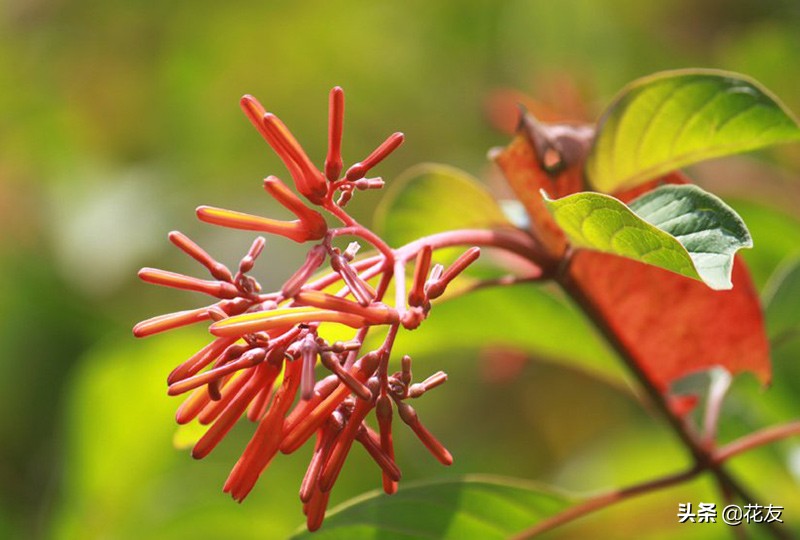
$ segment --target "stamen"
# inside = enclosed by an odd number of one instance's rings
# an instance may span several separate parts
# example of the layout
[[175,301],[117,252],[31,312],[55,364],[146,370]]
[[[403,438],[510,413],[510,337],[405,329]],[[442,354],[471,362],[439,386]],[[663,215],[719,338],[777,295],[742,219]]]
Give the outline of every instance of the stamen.
[[345,259],[350,262],[354,259],[361,247],[358,242],[351,242],[342,254]]
[[430,283],[434,282],[440,279],[444,271],[444,265],[437,263],[432,267],[428,281]]

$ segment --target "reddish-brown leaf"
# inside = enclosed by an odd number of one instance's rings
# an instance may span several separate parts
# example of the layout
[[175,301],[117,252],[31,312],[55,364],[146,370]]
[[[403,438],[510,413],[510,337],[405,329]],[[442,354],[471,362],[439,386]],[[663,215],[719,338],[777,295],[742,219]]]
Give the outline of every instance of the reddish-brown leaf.
[[[770,378],[769,351],[759,299],[743,261],[737,257],[732,278],[734,288],[728,291],[714,291],[701,282],[631,260],[596,252],[579,250],[575,252],[569,270],[569,278],[582,296],[606,322],[607,327],[629,351],[645,375],[664,393],[670,383],[690,373],[716,366],[724,367],[733,373],[751,371],[765,384]],[[582,177],[583,159],[572,158],[566,168],[554,174],[545,171],[528,134],[516,137],[508,147],[494,157],[531,219],[531,233],[538,238],[551,257],[559,259],[565,256],[567,241],[545,207],[539,191],[543,189],[553,196],[560,197],[583,189]],[[680,173],[673,173],[617,196],[626,202],[664,183],[684,183],[689,180]]]
[[540,193],[541,188],[551,194],[557,192],[556,185],[575,182],[575,175],[580,180],[580,168],[571,168],[560,175],[552,177],[542,169],[532,146],[524,136],[519,135],[500,153],[493,157],[508,180],[518,199],[524,206],[531,220],[531,231],[553,257],[563,256],[567,244],[565,235],[555,222],[545,204]]
[[770,381],[769,352],[761,308],[748,271],[741,258],[737,257],[732,273],[733,289],[725,291],[714,291],[704,284],[658,268],[620,257],[591,251],[575,252],[570,268],[570,277],[596,309],[652,382],[664,391],[671,382],[688,374],[715,366],[723,366],[733,374],[751,370],[764,384]]

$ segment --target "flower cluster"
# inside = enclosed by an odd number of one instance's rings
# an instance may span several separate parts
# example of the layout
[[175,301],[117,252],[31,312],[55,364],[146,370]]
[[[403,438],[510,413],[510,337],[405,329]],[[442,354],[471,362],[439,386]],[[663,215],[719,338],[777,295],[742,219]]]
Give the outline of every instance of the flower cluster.
[[[134,326],[134,335],[142,337],[194,323],[208,321],[213,340],[173,370],[168,377],[169,395],[190,394],[176,412],[179,425],[196,420],[209,428],[193,447],[194,458],[206,457],[244,415],[258,427],[225,483],[224,491],[240,502],[247,496],[266,467],[279,452],[292,453],[315,437],[313,456],[299,490],[310,531],[321,526],[331,490],[354,442],[363,446],[381,470],[385,493],[395,493],[401,474],[395,462],[392,429],[394,412],[407,424],[436,459],[448,466],[453,460],[446,448],[423,426],[409,401],[446,382],[446,373],[437,372],[421,382],[412,383],[412,358],[403,356],[399,371],[389,374],[389,361],[398,329],[414,329],[428,316],[432,300],[442,295],[449,283],[479,256],[479,248],[471,248],[446,269],[432,262],[433,247],[424,243],[394,250],[343,210],[356,190],[382,188],[383,179],[366,175],[404,141],[401,133],[392,134],[371,154],[342,173],[341,144],[345,95],[338,86],[330,92],[328,153],[322,170],[316,168],[284,124],[249,95],[240,100],[244,113],[285,164],[302,199],[274,175],[264,179],[264,189],[298,218],[289,222],[206,206],[197,209],[197,218],[212,224],[279,235],[301,243],[313,243],[304,262],[278,291],[266,293],[250,273],[266,242],[259,236],[241,261],[235,274],[182,233],[170,232],[170,241],[209,270],[212,281],[145,267],[138,275],[148,283],[205,293],[216,299],[210,306],[150,318]],[[342,342],[325,339],[326,329],[333,324],[353,328],[352,338]],[[343,249],[334,246],[334,239],[348,235],[368,244],[376,251],[358,258],[359,242],[355,241]],[[368,334],[376,329],[386,331],[380,347],[365,351]],[[319,208],[342,222],[340,227],[329,227]],[[413,261],[414,269],[410,283],[406,283],[406,266]],[[369,426],[366,419],[373,410],[378,429]],[[393,306],[384,302],[393,281]],[[329,374],[317,380],[318,364]]]

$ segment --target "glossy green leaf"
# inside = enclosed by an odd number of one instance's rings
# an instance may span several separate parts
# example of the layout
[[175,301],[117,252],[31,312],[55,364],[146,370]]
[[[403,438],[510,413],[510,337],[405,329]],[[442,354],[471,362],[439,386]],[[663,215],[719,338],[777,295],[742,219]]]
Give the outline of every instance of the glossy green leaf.
[[800,301],[800,258],[795,258],[788,261],[779,268],[764,290],[763,297],[767,326],[770,337],[774,345],[779,346],[790,340],[800,340],[800,311],[797,306]]
[[391,246],[397,247],[427,235],[460,228],[491,228],[511,225],[492,195],[475,179],[466,173],[451,167],[433,164],[423,164],[410,169],[393,182],[376,210],[375,219],[376,229]]
[[321,529],[315,533],[299,532],[293,539],[340,540],[407,540],[423,538],[460,540],[465,538],[504,539],[565,508],[571,502],[564,496],[525,482],[478,476],[468,476],[461,479],[402,486],[393,497],[374,491],[345,503],[330,513]]
[[601,118],[596,139],[586,165],[587,178],[595,189],[608,193],[635,186],[672,170],[711,158],[759,149],[771,145],[800,139],[800,126],[788,110],[760,84],[741,75],[713,70],[687,70],[661,73],[635,81],[621,92]]
[[752,240],[744,223],[733,210],[718,198],[693,185],[670,185],[660,187],[631,202],[629,207],[611,196],[592,192],[580,193],[547,203],[557,222],[568,235],[573,246],[591,249],[629,258],[703,281],[713,289],[730,289],[732,285],[730,279],[735,251],[744,247],[752,247]]

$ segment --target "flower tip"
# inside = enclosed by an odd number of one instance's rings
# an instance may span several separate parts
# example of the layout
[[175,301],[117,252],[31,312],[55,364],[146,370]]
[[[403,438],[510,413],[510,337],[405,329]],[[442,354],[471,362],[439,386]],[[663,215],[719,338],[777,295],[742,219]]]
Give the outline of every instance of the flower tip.
[[256,98],[249,94],[246,94],[241,97],[240,101],[240,105],[245,112],[249,114],[258,113],[258,116],[262,116],[266,110],[264,108]]
[[146,331],[146,327],[144,326],[142,322],[140,322],[135,325],[132,330],[134,337],[139,338],[145,337],[149,334]]

